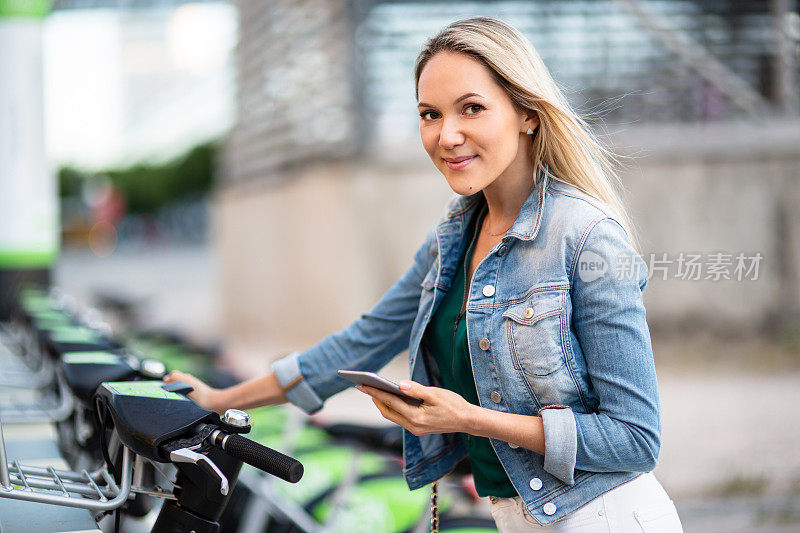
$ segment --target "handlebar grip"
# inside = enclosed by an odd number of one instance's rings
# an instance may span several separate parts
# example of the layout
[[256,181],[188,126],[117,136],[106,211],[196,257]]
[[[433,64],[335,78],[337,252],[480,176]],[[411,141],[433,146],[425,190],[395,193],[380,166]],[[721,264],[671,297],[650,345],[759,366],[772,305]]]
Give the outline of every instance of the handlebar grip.
[[221,440],[220,447],[230,455],[258,469],[292,483],[296,483],[302,478],[304,471],[303,464],[293,458],[237,434],[226,434]]

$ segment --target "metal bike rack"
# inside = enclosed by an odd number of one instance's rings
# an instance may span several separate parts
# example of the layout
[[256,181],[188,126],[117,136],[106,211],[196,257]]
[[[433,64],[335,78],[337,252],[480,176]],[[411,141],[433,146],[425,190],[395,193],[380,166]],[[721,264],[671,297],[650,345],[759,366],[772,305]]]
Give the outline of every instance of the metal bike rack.
[[13,400],[0,403],[0,418],[7,423],[54,422],[60,422],[69,417],[74,408],[74,399],[63,377],[57,372],[56,377],[56,396],[47,396],[38,401],[25,403],[17,402]]
[[118,508],[127,500],[131,492],[132,464],[132,452],[126,447],[123,452],[121,480],[119,486],[104,467],[90,473],[86,470],[78,471],[58,470],[51,466],[45,467],[26,466],[17,460],[8,462],[2,431],[2,422],[0,422],[0,498],[6,498],[85,509],[92,511],[106,511]]
[[0,386],[9,387],[35,389],[43,388],[51,384],[55,378],[55,365],[46,357],[41,354],[39,348],[31,338],[18,339],[10,330],[8,325],[0,323],[0,354],[5,368],[3,374],[0,378]]

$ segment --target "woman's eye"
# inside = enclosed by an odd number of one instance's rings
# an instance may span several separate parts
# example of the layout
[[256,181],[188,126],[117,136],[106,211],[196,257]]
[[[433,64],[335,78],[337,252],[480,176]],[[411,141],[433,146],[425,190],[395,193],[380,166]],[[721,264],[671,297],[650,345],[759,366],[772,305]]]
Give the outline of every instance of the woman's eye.
[[432,119],[436,117],[428,117],[428,115],[438,115],[436,112],[432,111],[427,111],[420,113],[420,117],[424,119]]
[[471,110],[475,110],[472,112],[467,113],[469,114],[477,114],[481,110],[485,108],[482,105],[478,104],[470,104],[464,109]]

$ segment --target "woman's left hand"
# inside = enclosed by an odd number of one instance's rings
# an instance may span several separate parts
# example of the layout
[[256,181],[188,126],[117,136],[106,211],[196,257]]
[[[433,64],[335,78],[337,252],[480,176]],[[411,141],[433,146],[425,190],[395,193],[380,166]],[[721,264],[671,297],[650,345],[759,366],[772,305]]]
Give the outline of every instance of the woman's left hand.
[[371,396],[374,403],[385,418],[403,427],[416,436],[431,434],[455,432],[469,432],[471,414],[476,406],[469,403],[456,393],[442,388],[424,386],[413,381],[403,380],[399,384],[402,391],[406,394],[423,400],[422,405],[418,406],[411,405],[396,395],[368,386],[359,386],[355,388]]

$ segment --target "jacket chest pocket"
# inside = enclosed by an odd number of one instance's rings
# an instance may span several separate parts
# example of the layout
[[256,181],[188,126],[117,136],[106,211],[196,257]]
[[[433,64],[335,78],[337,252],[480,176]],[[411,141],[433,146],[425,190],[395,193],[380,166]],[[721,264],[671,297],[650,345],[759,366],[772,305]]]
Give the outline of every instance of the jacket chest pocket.
[[525,301],[510,306],[501,316],[506,317],[506,332],[512,358],[516,367],[530,377],[547,377],[561,369],[565,364],[561,338],[562,317],[565,311],[567,290],[558,288],[534,291]]
[[541,405],[554,404],[571,404],[576,398],[577,390],[568,367],[562,340],[562,330],[565,318],[568,289],[561,286],[555,287],[533,288],[523,302],[511,305],[502,315],[505,319],[504,328],[511,359],[525,385],[535,398]]

